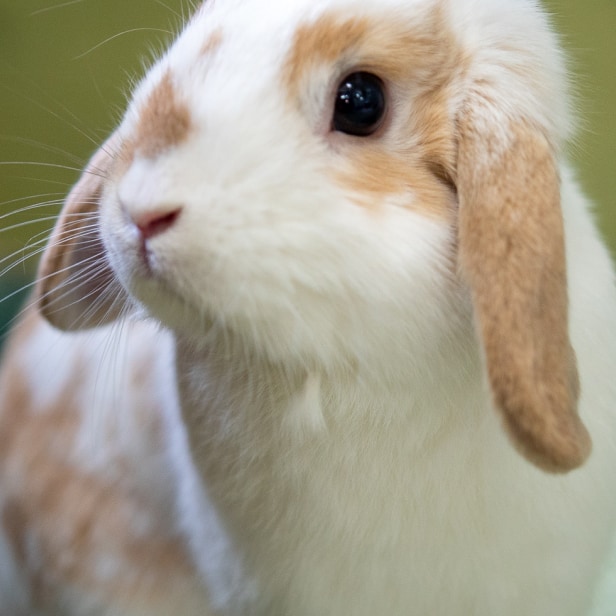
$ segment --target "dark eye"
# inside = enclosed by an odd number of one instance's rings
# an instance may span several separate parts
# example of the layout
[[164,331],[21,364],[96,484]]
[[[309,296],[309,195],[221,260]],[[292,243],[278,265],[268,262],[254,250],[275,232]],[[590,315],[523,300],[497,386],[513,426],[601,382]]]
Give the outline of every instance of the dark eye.
[[344,133],[357,136],[369,136],[378,129],[385,114],[386,106],[386,101],[383,82],[376,76],[367,72],[355,72],[344,78],[338,87],[335,104],[333,123],[334,130]]

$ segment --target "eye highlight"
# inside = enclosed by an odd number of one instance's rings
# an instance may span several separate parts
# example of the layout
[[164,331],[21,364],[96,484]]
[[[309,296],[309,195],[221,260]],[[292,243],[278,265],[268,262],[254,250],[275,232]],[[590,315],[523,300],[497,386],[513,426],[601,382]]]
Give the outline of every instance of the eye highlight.
[[337,89],[332,126],[334,130],[351,135],[364,137],[373,134],[379,127],[385,115],[386,103],[385,89],[382,80],[374,74],[366,72],[356,72],[350,74],[342,80]]

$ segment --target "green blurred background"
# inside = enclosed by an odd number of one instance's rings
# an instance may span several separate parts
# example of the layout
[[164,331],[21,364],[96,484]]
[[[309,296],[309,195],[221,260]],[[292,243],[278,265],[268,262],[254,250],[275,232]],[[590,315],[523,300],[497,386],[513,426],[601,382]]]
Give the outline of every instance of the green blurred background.
[[[0,0],[0,330],[20,301],[20,296],[6,297],[31,279],[37,259],[33,255],[58,208],[57,202],[75,180],[84,161],[120,118],[131,83],[140,76],[152,57],[170,41],[190,8],[188,0]],[[581,114],[586,122],[572,151],[587,191],[598,205],[599,223],[616,251],[616,174],[614,170],[616,155],[616,40],[616,0],[546,0],[561,33],[577,77]]]

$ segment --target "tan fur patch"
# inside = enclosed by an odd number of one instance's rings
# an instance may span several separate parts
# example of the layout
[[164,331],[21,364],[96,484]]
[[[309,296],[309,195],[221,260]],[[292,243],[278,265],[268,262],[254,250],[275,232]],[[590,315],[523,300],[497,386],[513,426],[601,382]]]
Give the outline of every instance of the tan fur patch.
[[168,71],[151,93],[146,103],[139,113],[139,122],[133,140],[134,147],[143,156],[153,158],[172,147],[180,144],[189,136],[191,129],[191,119],[188,107],[179,100],[171,75]]
[[560,207],[559,180],[552,148],[539,130],[522,123],[497,128],[510,138],[506,144],[486,131],[484,117],[476,121],[475,114],[480,113],[481,103],[476,101],[460,120],[460,144],[457,182],[460,200],[459,231],[459,255],[462,272],[471,288],[478,327],[484,348],[488,374],[495,402],[516,447],[535,464],[549,471],[564,471],[579,466],[590,453],[590,439],[576,412],[579,387],[574,355],[568,337],[568,307],[563,225]]
[[208,56],[217,52],[220,47],[222,43],[223,39],[222,31],[219,29],[217,29],[209,36],[203,44],[201,50],[201,56]]
[[440,180],[433,170],[411,153],[405,159],[405,153],[393,154],[380,147],[362,146],[362,150],[348,153],[348,165],[341,171],[336,169],[334,176],[337,181],[353,194],[355,201],[363,207],[377,210],[391,196],[399,196],[400,200],[396,199],[395,203],[435,218],[447,218],[453,216],[455,200],[447,183]]
[[301,95],[305,76],[317,67],[324,65],[351,70],[364,70],[378,73],[383,79],[395,82],[406,81],[411,77],[432,87],[442,83],[443,77],[451,70],[451,47],[441,10],[438,6],[417,19],[414,24],[409,25],[387,18],[380,19],[375,16],[360,18],[349,18],[347,13],[332,12],[326,13],[313,22],[300,27],[296,34],[283,71],[283,80],[292,99]]
[[[12,545],[14,556],[29,579],[36,603],[55,612],[63,592],[78,592],[113,612],[132,612],[129,605],[139,605],[138,613],[167,613],[164,606],[187,606],[186,614],[208,614],[203,595],[183,543],[170,523],[144,495],[139,480],[128,467],[124,468],[121,455],[110,458],[103,472],[84,470],[75,459],[75,439],[86,410],[78,407],[78,400],[85,400],[80,390],[83,376],[77,370],[58,399],[50,402],[48,408],[35,408],[20,354],[21,347],[33,344],[29,337],[36,334],[42,320],[31,309],[13,335],[0,374],[0,476],[5,506],[2,513],[2,520]],[[142,405],[133,409],[144,416],[144,429],[151,425],[158,412],[142,395]],[[76,357],[67,357],[67,361],[88,368]],[[155,420],[151,438],[159,432]],[[138,372],[134,377],[143,381],[144,374]]]
[[335,13],[322,16],[313,23],[299,29],[286,63],[284,80],[293,105],[301,108],[303,89],[312,72],[320,66],[343,66],[340,79],[349,72],[359,70],[373,72],[385,82],[391,101],[386,126],[371,138],[338,138],[333,144],[341,161],[332,166],[331,172],[336,181],[352,192],[363,206],[377,208],[387,196],[396,195],[410,208],[434,217],[450,217],[452,212],[453,184],[451,178],[455,168],[456,149],[453,119],[449,117],[448,90],[459,55],[452,36],[447,31],[440,10],[429,11],[410,26],[386,19],[353,18]]
[[81,177],[67,197],[41,260],[37,277],[36,296],[42,314],[58,328],[70,330],[97,326],[115,319],[121,310],[124,302],[116,300],[125,295],[106,260],[98,226],[98,209],[105,183],[118,156],[121,145],[115,133],[102,145],[89,162]]

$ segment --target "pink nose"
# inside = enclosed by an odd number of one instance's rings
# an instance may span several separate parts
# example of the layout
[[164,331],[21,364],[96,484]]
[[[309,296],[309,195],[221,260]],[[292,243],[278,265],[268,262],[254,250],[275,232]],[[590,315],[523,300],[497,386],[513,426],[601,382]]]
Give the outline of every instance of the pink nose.
[[174,225],[181,213],[182,209],[180,206],[175,208],[169,208],[162,210],[145,211],[136,215],[132,216],[133,224],[138,228],[143,239],[146,240],[165,232]]

